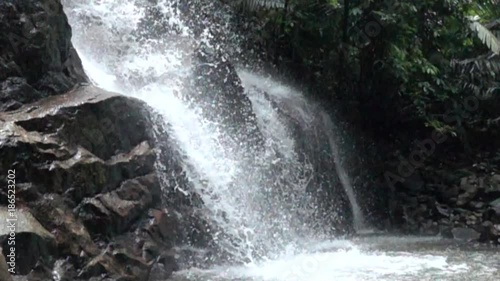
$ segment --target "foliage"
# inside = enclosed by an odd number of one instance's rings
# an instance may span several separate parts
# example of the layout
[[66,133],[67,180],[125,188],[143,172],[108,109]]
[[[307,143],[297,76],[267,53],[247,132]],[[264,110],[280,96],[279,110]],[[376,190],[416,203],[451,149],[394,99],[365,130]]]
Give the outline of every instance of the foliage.
[[242,0],[238,1],[238,4],[243,6],[249,9],[255,9],[264,8],[268,9],[279,8],[284,8],[285,6],[286,0]]
[[[462,116],[460,122],[448,123],[445,117],[450,114],[459,114],[461,104],[468,96],[489,96],[490,100],[481,99],[481,103],[496,104],[498,100],[500,61],[498,54],[500,45],[500,0],[428,0],[414,1],[392,0],[286,0],[280,11],[269,10],[256,16],[264,23],[257,39],[273,46],[268,48],[282,68],[292,68],[303,81],[310,85],[318,85],[315,90],[326,98],[357,106],[357,110],[363,117],[362,122],[382,133],[403,127],[410,122],[422,124],[460,136],[466,125],[497,118],[494,111],[480,109]],[[262,7],[266,0],[251,1]]]

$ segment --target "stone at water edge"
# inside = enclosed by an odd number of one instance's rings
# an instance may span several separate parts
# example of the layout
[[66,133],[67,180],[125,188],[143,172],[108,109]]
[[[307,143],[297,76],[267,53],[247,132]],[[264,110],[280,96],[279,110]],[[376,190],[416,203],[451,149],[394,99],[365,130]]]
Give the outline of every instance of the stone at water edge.
[[489,203],[490,206],[495,207],[500,207],[500,198],[497,199]]
[[453,228],[451,231],[454,239],[468,242],[471,241],[475,241],[479,239],[481,234],[473,229],[469,228],[468,228],[456,227],[458,228]]

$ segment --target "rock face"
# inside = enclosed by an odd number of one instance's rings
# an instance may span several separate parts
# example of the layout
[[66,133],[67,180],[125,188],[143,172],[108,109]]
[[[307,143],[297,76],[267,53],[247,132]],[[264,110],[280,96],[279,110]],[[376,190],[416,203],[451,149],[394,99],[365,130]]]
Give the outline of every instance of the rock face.
[[[498,170],[500,163],[497,156],[482,154],[472,158],[473,164],[469,164],[465,161],[459,164],[441,164],[437,166],[429,165],[416,172],[412,177],[405,178],[404,184],[396,184],[395,188],[394,205],[392,209],[394,226],[408,233],[429,234],[437,234],[463,241],[478,241],[500,243],[500,188]],[[411,189],[407,187],[414,185],[416,181],[420,182],[418,189]]]
[[[190,184],[180,164],[181,158],[168,136],[167,129],[153,124],[165,124],[143,102],[80,83],[87,81],[77,54],[71,44],[71,31],[59,0],[15,1],[8,0],[0,2],[0,115],[0,183],[6,187],[8,170],[15,175],[15,212],[18,224],[16,230],[16,274],[25,275],[27,280],[52,280],[56,274],[60,280],[153,280],[153,274],[163,280],[178,268],[176,246],[183,245],[211,247],[210,227],[198,209],[203,203],[196,195],[190,193]],[[0,217],[11,216],[6,207],[10,204],[7,189],[0,189]],[[4,255],[9,254],[8,241],[9,230],[0,229],[0,241]],[[5,281],[3,264],[1,259],[0,278]]]
[[[115,278],[127,276],[128,280],[145,280],[153,263],[165,261],[166,275],[176,268],[172,247],[188,241],[195,245],[199,241],[192,237],[194,215],[186,212],[186,204],[193,204],[189,198],[172,190],[163,196],[155,164],[158,152],[152,147],[156,145],[152,127],[153,121],[147,107],[142,102],[98,89],[91,86],[82,86],[62,95],[50,97],[24,106],[17,110],[0,113],[2,131],[0,135],[0,171],[5,174],[8,169],[15,170],[17,191],[16,196],[19,216],[25,213],[32,217],[28,230],[17,229],[17,238],[20,244],[17,249],[18,256],[19,274],[48,274],[58,259],[69,259],[74,278],[86,279],[104,274]],[[3,205],[7,203],[6,190],[1,190],[0,201]],[[179,167],[171,163],[166,169],[179,171]],[[174,207],[165,209],[162,202],[171,202]],[[46,269],[34,270],[41,262]],[[182,214],[185,221],[179,222],[176,216]],[[172,219],[155,219],[167,215]],[[34,244],[39,251],[30,251]],[[205,228],[196,231],[204,232]]]
[[258,128],[255,113],[254,115],[250,99],[246,95],[235,68],[228,60],[225,54],[207,46],[201,45],[195,52],[194,59],[195,63],[193,85],[191,85],[191,91],[190,98],[194,99],[198,105],[202,105],[201,107],[209,110],[203,113],[206,118],[222,125],[233,139],[235,143],[245,142],[256,147],[261,147],[263,143],[262,135]]
[[83,71],[80,60],[71,43],[71,30],[59,0],[25,1],[5,0],[0,3],[0,60],[0,110],[6,110],[19,108],[21,104],[28,103],[50,95],[63,93],[69,90],[78,82],[86,82],[87,78]]

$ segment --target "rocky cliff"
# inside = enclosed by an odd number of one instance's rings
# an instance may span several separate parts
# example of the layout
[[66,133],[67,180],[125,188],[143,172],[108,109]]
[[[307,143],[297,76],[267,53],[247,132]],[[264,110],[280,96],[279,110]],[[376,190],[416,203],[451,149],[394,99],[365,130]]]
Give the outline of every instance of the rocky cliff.
[[389,203],[394,227],[408,233],[431,235],[439,234],[445,237],[453,238],[458,240],[500,243],[500,178],[499,169],[500,159],[496,152],[479,152],[473,156],[462,153],[455,146],[444,149],[447,153],[440,153],[438,147],[430,162],[416,168],[407,176],[401,177],[397,171],[406,172],[402,165],[412,168],[411,163],[404,160],[400,161],[399,165],[389,168],[394,177],[389,177],[393,183],[392,196]]
[[[202,206],[201,200],[194,195],[178,192],[175,186],[189,192],[190,187],[180,165],[180,157],[168,138],[168,128],[158,128],[154,126],[158,117],[141,101],[105,91],[86,84],[87,79],[78,56],[71,43],[71,30],[59,0],[25,1],[6,0],[0,3],[0,171],[2,186],[12,185],[13,193],[6,188],[0,188],[0,217],[3,226],[8,218],[12,217],[12,197],[15,193],[15,275],[24,275],[26,280],[142,280],[166,279],[178,267],[177,261],[183,255],[174,249],[179,245],[210,246],[210,240],[205,230],[209,227],[196,207]],[[0,244],[6,257],[13,246],[9,242],[10,228],[2,227],[0,231]],[[169,179],[160,178],[158,174],[169,174]]]

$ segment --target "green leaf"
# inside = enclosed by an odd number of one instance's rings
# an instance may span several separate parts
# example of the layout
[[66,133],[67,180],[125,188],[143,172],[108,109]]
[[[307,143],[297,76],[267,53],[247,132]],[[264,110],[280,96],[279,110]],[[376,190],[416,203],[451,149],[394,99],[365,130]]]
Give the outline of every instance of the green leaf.
[[478,38],[485,44],[489,47],[492,52],[498,55],[500,54],[500,40],[495,36],[496,35],[480,23],[478,21],[474,21],[470,23],[470,27],[473,31],[477,33]]

